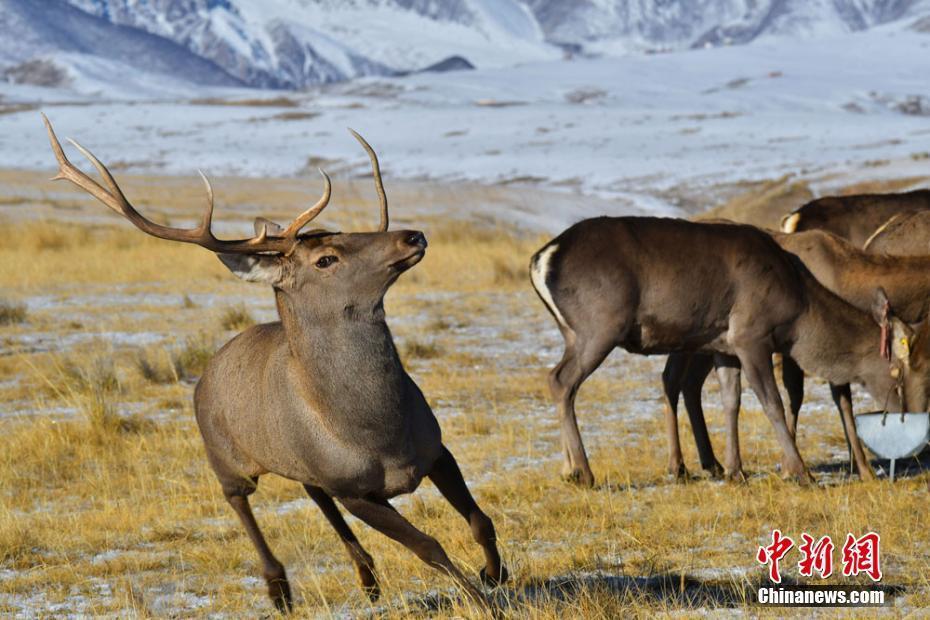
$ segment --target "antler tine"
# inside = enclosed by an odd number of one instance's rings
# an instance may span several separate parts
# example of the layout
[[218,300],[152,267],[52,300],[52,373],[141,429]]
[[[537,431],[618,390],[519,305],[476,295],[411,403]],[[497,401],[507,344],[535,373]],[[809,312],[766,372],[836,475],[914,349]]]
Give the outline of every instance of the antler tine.
[[[233,240],[219,240],[213,235],[211,227],[214,204],[214,193],[208,179],[201,173],[207,196],[207,203],[199,226],[193,229],[179,229],[154,223],[143,216],[128,201],[107,167],[89,151],[73,140],[71,142],[94,166],[100,174],[109,191],[70,162],[63,150],[47,117],[42,114],[52,148],[59,165],[59,172],[53,179],[66,179],[95,197],[108,207],[121,214],[142,231],[163,239],[196,244],[215,252],[232,253],[247,253],[270,252],[286,254],[292,251],[296,241],[296,230],[291,236],[269,237],[266,231],[254,238]],[[327,178],[327,188],[321,203],[329,200],[330,188]],[[319,212],[323,207],[319,207],[306,222]]]
[[[331,182],[330,178],[322,168],[318,169],[324,180],[324,192],[320,199],[312,206],[296,218],[281,235],[285,238],[295,238],[301,229],[318,215],[328,204],[331,197]],[[263,227],[263,234],[267,229],[267,227]]]
[[72,164],[65,154],[59,141],[46,115],[41,113],[48,135],[51,146],[59,166],[58,173],[51,180],[68,180],[95,197],[110,208],[122,214],[122,211],[110,202],[111,195],[98,183]]
[[205,233],[213,237],[212,232],[212,218],[214,210],[214,192],[211,183],[205,174],[199,168],[198,173],[204,183],[206,195],[206,204],[204,212],[201,219],[200,230]]
[[379,231],[383,232],[387,230],[389,225],[388,203],[382,180],[379,163],[376,153],[366,140],[359,134],[351,128],[347,129],[359,142],[368,154],[371,164],[376,190],[379,198],[381,217]]
[[68,141],[92,163],[108,187],[108,193],[111,199],[115,204],[107,205],[110,206],[125,216],[132,218],[133,216],[142,217],[135,210],[125,197],[121,189],[118,185],[105,165],[88,150],[76,141],[68,137]]

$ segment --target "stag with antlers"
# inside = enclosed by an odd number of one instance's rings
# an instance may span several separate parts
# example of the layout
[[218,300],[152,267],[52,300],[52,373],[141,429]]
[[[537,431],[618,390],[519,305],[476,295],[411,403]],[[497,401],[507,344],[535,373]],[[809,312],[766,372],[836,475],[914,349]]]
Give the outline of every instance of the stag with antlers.
[[469,523],[474,539],[483,549],[486,563],[480,574],[486,584],[495,585],[508,579],[500,559],[493,523],[476,504],[450,451],[442,443],[439,425],[419,388],[403,368],[384,317],[383,296],[399,276],[422,260],[428,242],[420,231],[388,231],[388,205],[375,152],[361,136],[352,132],[369,155],[382,214],[377,232],[343,233],[320,231],[300,233],[327,205],[331,192],[330,179],[322,172],[325,188],[321,199],[284,228],[259,217],[254,238],[222,240],[212,234],[213,191],[204,176],[208,202],[199,226],[186,230],[156,224],[142,216],[128,201],[106,166],[73,140],[72,144],[98,169],[103,186],[69,162],[48,120],[44,119],[59,168],[57,179],[66,179],[130,221],[135,227],[155,237],[198,245],[213,252],[239,278],[273,286],[280,321],[251,327],[231,340],[214,356],[196,387],[194,398],[196,417],[210,463],[227,498],[259,554],[271,599],[279,611],[291,610],[292,597],[284,566],[275,558],[252,513],[248,499],[263,474],[273,473],[301,483],[340,537],[358,571],[361,584],[373,601],[380,595],[373,562],[344,519],[334,500],[362,521],[410,549],[426,563],[449,574],[476,603],[487,604],[484,596],[455,566],[437,541],[413,526],[388,502],[394,496],[413,492],[425,476]]

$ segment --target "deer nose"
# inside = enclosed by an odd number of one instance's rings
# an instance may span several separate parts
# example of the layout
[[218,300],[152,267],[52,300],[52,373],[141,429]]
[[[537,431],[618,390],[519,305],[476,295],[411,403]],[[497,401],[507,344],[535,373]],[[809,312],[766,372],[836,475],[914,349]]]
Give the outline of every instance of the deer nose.
[[405,238],[405,241],[408,245],[423,248],[427,247],[427,241],[425,236],[422,232],[418,231],[414,231],[407,234]]

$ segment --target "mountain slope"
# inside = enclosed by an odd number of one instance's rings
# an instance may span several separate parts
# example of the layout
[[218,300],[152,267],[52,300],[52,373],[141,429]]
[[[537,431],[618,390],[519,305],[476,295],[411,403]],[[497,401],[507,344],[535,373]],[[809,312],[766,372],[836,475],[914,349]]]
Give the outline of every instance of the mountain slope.
[[[91,84],[78,90],[108,90],[107,81],[119,86],[140,72],[157,74],[196,87],[240,84],[257,88],[301,89],[314,84],[344,81],[359,77],[405,74],[460,56],[453,66],[489,69],[560,58],[565,50],[590,56],[712,47],[783,37],[815,39],[858,31],[904,18],[915,19],[930,16],[930,0],[572,0],[261,0],[2,0],[0,8],[0,77],[41,83],[61,82],[62,65],[71,79],[83,77]],[[148,92],[165,88],[167,78],[139,77]],[[54,64],[44,62],[51,54]]]
[[134,28],[116,25],[83,12],[61,0],[46,0],[40,3],[29,0],[0,0],[0,52],[0,69],[5,68],[7,79],[28,83],[43,66],[47,72],[56,75],[58,82],[44,85],[63,85],[77,77],[77,73],[101,73],[104,80],[131,73],[130,67],[143,65],[146,71],[157,74],[182,75],[193,82],[208,86],[242,86],[241,82],[212,62],[193,53],[181,45]]
[[647,48],[683,48],[727,44],[744,44],[764,36],[788,36],[809,38],[858,31],[930,10],[930,3],[924,0],[579,0],[569,3],[558,0],[526,0],[549,40],[585,46],[588,50],[605,52]]
[[243,0],[70,0],[75,6],[114,23],[130,25],[170,39],[211,60],[250,85],[258,87],[297,88],[312,84],[345,80],[364,75],[384,75],[423,68],[456,54],[481,67],[501,66],[521,61],[552,59],[559,53],[543,41],[543,35],[530,12],[517,0],[317,0],[264,0],[260,3]]

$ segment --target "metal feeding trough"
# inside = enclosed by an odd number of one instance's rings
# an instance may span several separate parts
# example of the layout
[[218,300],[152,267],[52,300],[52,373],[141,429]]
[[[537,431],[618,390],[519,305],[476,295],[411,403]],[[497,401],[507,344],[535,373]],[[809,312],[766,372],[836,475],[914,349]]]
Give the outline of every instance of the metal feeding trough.
[[930,440],[930,413],[894,413],[872,412],[855,415],[856,431],[863,443],[878,457],[890,460],[890,480],[895,481],[895,460],[915,456]]

